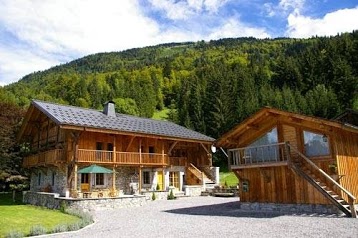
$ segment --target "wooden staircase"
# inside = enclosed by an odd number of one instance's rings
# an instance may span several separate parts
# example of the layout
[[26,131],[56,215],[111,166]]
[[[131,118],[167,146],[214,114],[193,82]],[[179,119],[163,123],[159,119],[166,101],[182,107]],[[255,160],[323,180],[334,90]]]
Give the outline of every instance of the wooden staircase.
[[[313,186],[324,196],[333,204],[349,217],[357,218],[357,212],[354,206],[354,200],[356,199],[353,195],[334,180],[327,174],[321,169],[314,164],[311,160],[301,153],[296,149],[288,144],[289,148],[293,150],[299,156],[290,162],[290,166],[293,171],[307,181]],[[331,188],[336,187],[342,194],[346,194],[348,201],[347,201],[340,195]],[[327,182],[323,181],[317,174],[324,178]]]
[[214,183],[206,174],[191,163],[190,163],[188,167],[187,168],[187,174],[191,184],[205,185],[206,184],[214,184]]

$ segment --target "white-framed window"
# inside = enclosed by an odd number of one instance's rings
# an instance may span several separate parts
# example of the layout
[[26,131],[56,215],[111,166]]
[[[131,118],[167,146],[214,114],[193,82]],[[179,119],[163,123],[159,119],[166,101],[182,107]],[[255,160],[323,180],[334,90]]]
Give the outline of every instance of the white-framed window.
[[150,172],[148,171],[143,171],[143,184],[151,184],[150,177]]
[[322,134],[320,134],[308,131],[303,131],[304,139],[304,144],[305,152],[306,156],[310,157],[323,156],[330,155],[330,152],[328,139],[326,135]]
[[172,186],[176,188],[179,188],[179,172],[169,172],[169,186]]

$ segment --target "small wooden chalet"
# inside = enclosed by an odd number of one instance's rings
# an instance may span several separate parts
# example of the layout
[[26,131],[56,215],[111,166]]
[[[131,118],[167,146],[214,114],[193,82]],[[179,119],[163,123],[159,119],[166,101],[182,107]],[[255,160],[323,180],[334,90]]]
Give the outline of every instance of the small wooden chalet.
[[358,126],[346,121],[339,121],[340,118],[347,118],[346,113],[336,120],[327,120],[269,108],[264,108],[245,120],[217,140],[216,146],[228,149],[228,156],[229,166],[240,180],[240,201],[245,202],[299,204],[334,204],[349,216],[357,216],[353,205],[357,203],[358,189]]
[[30,148],[30,153],[23,159],[23,166],[30,169],[31,173],[30,191],[37,191],[54,192],[73,197],[112,197],[124,194],[133,194],[148,190],[166,190],[183,191],[184,187],[192,185],[203,186],[207,183],[214,183],[218,176],[218,169],[213,168],[210,148],[214,139],[170,122],[149,119],[115,113],[115,106],[113,102],[106,103],[103,111],[94,110],[39,101],[32,101],[24,120],[18,136],[19,141],[27,142]]

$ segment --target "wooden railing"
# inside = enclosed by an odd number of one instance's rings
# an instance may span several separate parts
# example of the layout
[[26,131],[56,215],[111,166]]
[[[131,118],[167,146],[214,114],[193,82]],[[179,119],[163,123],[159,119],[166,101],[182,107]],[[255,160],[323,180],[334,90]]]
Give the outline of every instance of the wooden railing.
[[25,167],[29,167],[43,165],[49,165],[58,163],[65,162],[65,151],[61,149],[53,149],[55,150],[44,151],[46,152],[41,152],[37,154],[28,156],[24,158],[23,162],[23,166]]
[[190,180],[190,184],[194,184],[203,185],[204,183],[204,174],[196,167],[195,167],[191,162],[187,168],[187,180]]
[[155,165],[166,166],[169,164],[169,160],[166,154],[149,153],[129,152],[118,152],[98,150],[91,150],[79,149],[78,151],[77,162],[97,163],[102,164],[108,164],[131,165]]
[[282,162],[288,160],[289,156],[287,148],[286,143],[279,143],[275,144],[272,144],[259,146],[247,147],[232,149],[228,150],[229,154],[229,161],[230,165],[235,166],[243,166],[259,164],[272,163]]
[[298,154],[302,160],[304,162],[309,165],[309,166],[320,174],[324,177],[325,177],[328,182],[336,186],[340,191],[346,195],[348,199],[348,203],[350,207],[350,210],[352,214],[352,217],[357,217],[357,214],[354,205],[354,201],[356,198],[356,197],[343,187],[330,176],[320,168],[308,158],[294,147],[289,144],[287,144],[289,148]]

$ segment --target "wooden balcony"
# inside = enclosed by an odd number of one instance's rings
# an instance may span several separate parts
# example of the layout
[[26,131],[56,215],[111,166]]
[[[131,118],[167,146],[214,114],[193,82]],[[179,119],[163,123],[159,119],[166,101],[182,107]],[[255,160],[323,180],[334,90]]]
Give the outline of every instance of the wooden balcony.
[[[125,166],[187,166],[187,157],[170,157],[166,154],[150,153],[128,152],[115,152],[111,151],[78,149],[76,163],[101,164],[113,164]],[[66,162],[65,150],[60,149],[51,150],[26,157],[23,161],[23,166],[26,167],[53,165],[60,163]]]
[[91,150],[79,149],[78,151],[77,162],[81,163],[102,164],[113,164],[125,166],[141,165],[146,166],[171,166],[169,165],[178,166],[185,166],[188,160],[184,157],[170,157],[166,154],[150,153],[128,152],[121,152],[105,151]]
[[260,167],[283,166],[288,164],[289,156],[289,149],[286,143],[279,143],[277,144],[263,145],[261,146],[247,147],[232,149],[229,150],[229,162],[231,169],[235,169]]
[[32,155],[25,157],[23,161],[23,166],[25,167],[42,166],[49,165],[53,165],[66,162],[65,151],[61,149],[53,149],[55,150],[51,150]]

